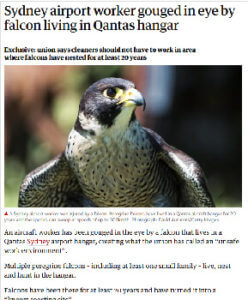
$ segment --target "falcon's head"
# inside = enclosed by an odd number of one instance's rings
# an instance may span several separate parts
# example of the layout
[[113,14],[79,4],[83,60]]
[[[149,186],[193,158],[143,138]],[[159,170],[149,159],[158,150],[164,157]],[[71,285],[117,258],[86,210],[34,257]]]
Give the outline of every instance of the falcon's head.
[[145,101],[141,93],[137,90],[132,82],[119,78],[105,78],[94,83],[84,93],[80,103],[78,117],[75,126],[79,130],[79,126],[84,130],[91,130],[90,126],[99,127],[104,127],[108,128],[116,126],[117,127],[127,127],[131,121],[136,119],[134,113],[136,106],[143,106],[145,109]]

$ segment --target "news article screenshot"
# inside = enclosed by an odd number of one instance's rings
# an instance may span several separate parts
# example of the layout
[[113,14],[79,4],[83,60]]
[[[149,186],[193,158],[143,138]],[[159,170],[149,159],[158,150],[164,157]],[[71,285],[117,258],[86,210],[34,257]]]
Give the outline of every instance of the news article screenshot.
[[248,1],[14,1],[1,1],[1,196],[1,300],[76,300],[90,297],[94,299],[153,299],[166,297],[173,299],[246,299],[247,243],[247,118],[247,76],[248,68],[247,25]]

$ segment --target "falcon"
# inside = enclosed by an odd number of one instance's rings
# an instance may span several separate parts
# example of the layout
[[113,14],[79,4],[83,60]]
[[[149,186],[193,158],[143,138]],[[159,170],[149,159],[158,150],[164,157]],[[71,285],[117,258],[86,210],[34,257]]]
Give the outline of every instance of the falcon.
[[27,175],[20,189],[19,202],[19,207],[81,207],[85,206],[110,207],[213,207],[214,203],[207,187],[204,174],[198,163],[185,153],[169,145],[156,133],[150,129],[142,127],[135,116],[135,110],[137,106],[145,106],[145,100],[141,93],[137,90],[132,82],[119,78],[105,78],[94,83],[84,93],[79,106],[79,111],[74,127],[70,132],[65,150],[56,157]]

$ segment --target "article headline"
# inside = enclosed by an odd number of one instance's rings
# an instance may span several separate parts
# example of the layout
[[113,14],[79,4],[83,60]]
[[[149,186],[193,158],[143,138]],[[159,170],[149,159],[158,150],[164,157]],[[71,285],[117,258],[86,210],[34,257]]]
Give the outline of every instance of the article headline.
[[[53,7],[37,6],[29,6],[24,4],[19,6],[7,5],[4,8],[3,30],[8,31],[67,31],[71,33],[75,33],[81,31],[89,31],[94,30],[99,32],[112,31],[123,31],[157,31],[161,33],[165,33],[171,31],[177,31],[181,29],[179,19],[181,17],[200,17],[206,19],[217,17],[229,19],[233,18],[235,11],[235,7],[227,7],[223,4],[219,5],[204,7],[195,7],[181,4],[168,7],[136,7],[116,5],[108,7],[93,7],[89,6],[81,7],[69,7],[58,5]],[[154,23],[154,18],[159,20]],[[152,22],[149,21],[149,17],[152,18]],[[34,16],[37,19],[33,20]]]

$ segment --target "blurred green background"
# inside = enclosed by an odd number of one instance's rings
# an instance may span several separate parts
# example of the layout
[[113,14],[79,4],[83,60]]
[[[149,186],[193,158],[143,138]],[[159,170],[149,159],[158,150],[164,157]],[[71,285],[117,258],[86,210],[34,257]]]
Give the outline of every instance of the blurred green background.
[[144,126],[149,127],[160,133],[167,142],[187,153],[198,161],[204,170],[208,181],[210,190],[217,206],[234,207],[242,206],[242,119],[242,105],[241,94],[242,70],[240,66],[177,66],[173,67],[163,66],[89,66],[82,67],[63,66],[6,66],[5,71],[5,207],[17,207],[19,188],[26,174],[61,152],[65,147],[69,131],[73,127],[77,114],[78,107],[82,94],[88,86],[97,80],[106,77],[122,77],[133,81],[146,98],[147,108],[144,113],[138,108],[137,117]]

